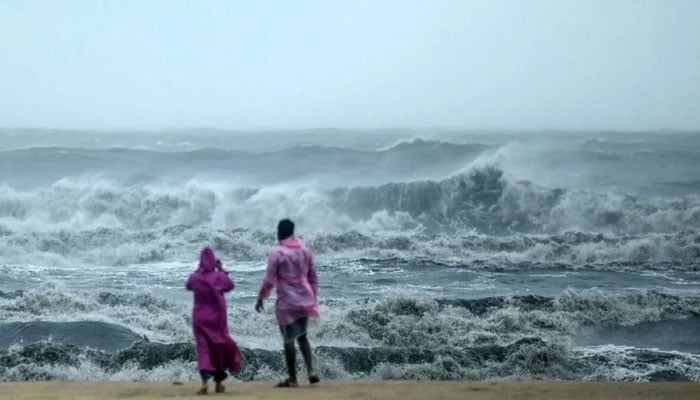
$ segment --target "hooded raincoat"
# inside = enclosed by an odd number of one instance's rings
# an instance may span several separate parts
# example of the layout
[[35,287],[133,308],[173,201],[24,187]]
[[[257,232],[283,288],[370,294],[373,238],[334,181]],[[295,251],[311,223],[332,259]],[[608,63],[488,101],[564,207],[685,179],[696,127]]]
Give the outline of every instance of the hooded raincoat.
[[228,370],[232,372],[239,372],[241,368],[242,357],[237,345],[230,336],[228,330],[226,301],[223,293],[233,290],[234,284],[225,271],[217,270],[217,260],[211,248],[205,248],[202,252],[200,258],[200,268],[190,276],[186,284],[187,289],[193,291],[194,299],[192,322],[193,331],[196,341],[199,371],[216,372],[222,372]]
[[260,299],[268,298],[273,288],[277,287],[276,314],[277,321],[281,325],[288,325],[300,318],[314,317],[319,318],[320,314],[316,299],[318,292],[318,280],[312,253],[299,238],[293,237],[280,241],[279,246],[275,247],[269,254],[267,267],[264,279],[258,295]]

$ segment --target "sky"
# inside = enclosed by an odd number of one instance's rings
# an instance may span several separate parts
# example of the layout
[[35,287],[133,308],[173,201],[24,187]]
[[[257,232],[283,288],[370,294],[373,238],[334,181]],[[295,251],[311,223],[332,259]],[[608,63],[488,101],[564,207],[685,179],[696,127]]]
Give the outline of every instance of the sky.
[[673,129],[700,130],[700,0],[582,0],[442,1],[438,0],[352,1],[218,1],[76,0],[64,1],[0,0],[0,126],[72,129],[138,129],[151,130],[202,127],[239,130],[331,128],[373,129],[377,128],[627,130]]

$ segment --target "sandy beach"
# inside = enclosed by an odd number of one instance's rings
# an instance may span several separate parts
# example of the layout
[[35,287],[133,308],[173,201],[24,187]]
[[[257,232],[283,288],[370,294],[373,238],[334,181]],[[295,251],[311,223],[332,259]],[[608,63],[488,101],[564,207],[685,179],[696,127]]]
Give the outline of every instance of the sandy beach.
[[[700,383],[680,383],[670,382],[656,383],[553,381],[519,382],[412,381],[334,381],[324,382],[317,386],[303,385],[297,388],[274,388],[272,382],[228,383],[226,394],[208,394],[220,398],[281,400],[299,398],[311,400],[322,399],[385,399],[389,400],[426,399],[461,400],[504,399],[700,399]],[[98,399],[124,399],[203,398],[194,394],[198,387],[198,382],[176,383],[122,382],[100,382],[56,381],[52,382],[36,382],[0,383],[0,398],[17,400],[26,399],[55,399],[59,400]]]

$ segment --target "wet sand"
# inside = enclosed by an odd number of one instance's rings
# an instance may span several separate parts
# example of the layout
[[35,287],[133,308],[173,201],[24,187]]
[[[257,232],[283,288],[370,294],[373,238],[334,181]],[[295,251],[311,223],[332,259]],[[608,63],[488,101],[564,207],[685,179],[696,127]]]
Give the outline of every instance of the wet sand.
[[[604,382],[538,381],[532,382],[446,381],[331,381],[312,386],[303,384],[297,388],[275,388],[273,382],[228,382],[225,394],[215,394],[211,384],[209,397],[221,398],[281,400],[294,399],[314,400],[329,399],[378,399],[395,400],[418,399],[467,400],[495,399],[499,400],[514,399],[643,399],[700,399],[700,383],[682,383],[670,382],[650,383]],[[51,382],[20,382],[0,383],[0,399],[27,400],[42,399],[72,400],[91,399],[140,399],[186,398],[200,399],[204,396],[194,395],[200,385],[196,382],[176,383],[72,381],[55,381]]]

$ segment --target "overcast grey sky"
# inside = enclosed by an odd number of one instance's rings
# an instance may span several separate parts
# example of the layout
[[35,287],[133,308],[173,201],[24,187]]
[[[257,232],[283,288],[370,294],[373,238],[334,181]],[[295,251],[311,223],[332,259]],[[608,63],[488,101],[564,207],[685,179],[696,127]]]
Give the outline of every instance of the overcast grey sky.
[[659,128],[700,129],[700,1],[663,0],[415,1],[79,1],[0,0],[0,126],[95,129],[145,129],[209,127],[233,129],[338,128],[465,128],[654,129]]

